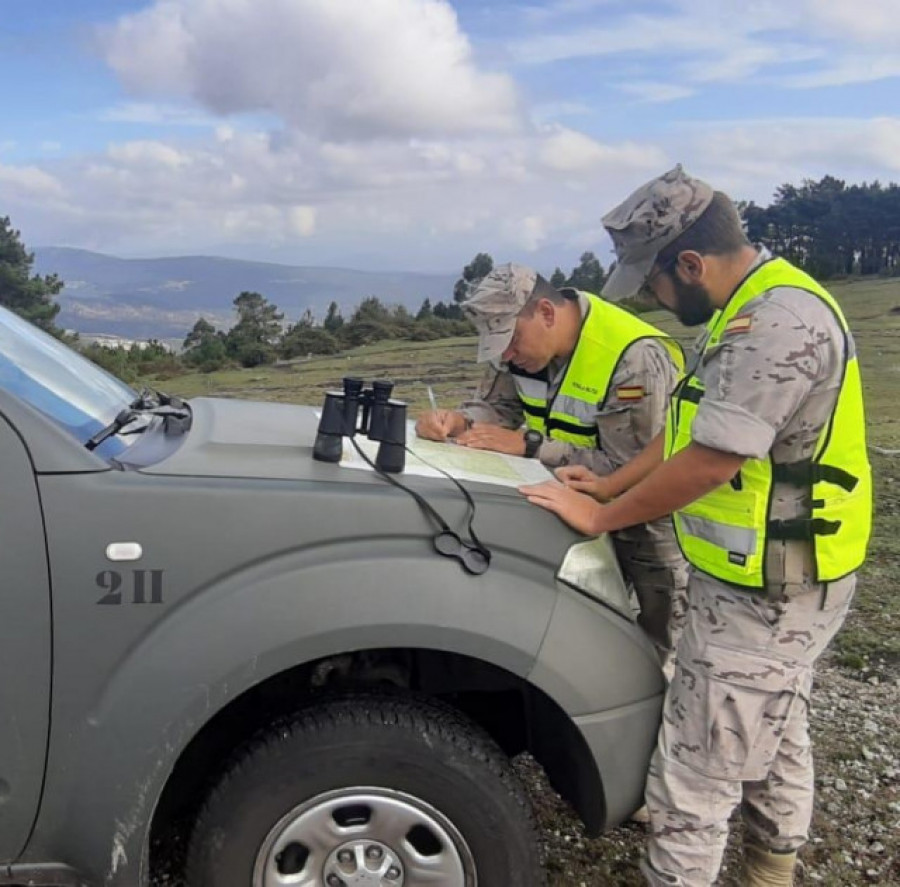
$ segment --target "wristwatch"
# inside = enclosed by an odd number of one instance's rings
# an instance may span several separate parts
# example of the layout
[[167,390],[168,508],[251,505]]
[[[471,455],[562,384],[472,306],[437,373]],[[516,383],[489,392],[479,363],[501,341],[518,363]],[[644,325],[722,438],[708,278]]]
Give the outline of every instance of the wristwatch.
[[524,433],[525,449],[524,457],[529,458],[534,458],[537,454],[540,447],[544,439],[543,435],[538,430],[529,429]]

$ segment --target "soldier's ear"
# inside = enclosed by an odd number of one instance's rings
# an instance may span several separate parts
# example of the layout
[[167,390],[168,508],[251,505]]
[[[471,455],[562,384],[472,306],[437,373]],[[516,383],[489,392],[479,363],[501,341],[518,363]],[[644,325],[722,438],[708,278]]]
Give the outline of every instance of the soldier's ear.
[[698,283],[702,281],[705,275],[707,268],[704,258],[701,254],[693,250],[685,250],[679,253],[675,267],[675,273],[680,273],[686,283]]
[[552,301],[545,298],[540,298],[537,304],[537,314],[545,326],[550,327],[553,325],[555,319],[556,307]]

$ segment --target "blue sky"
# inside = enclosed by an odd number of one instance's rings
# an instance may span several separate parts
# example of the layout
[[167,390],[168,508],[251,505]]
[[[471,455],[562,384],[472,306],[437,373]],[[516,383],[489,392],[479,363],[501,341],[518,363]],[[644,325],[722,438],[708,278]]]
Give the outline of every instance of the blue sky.
[[900,181],[900,24],[895,1],[775,0],[554,0],[548,3],[459,0],[0,0],[0,49],[7,78],[0,129],[0,215],[9,215],[28,246],[68,245],[124,256],[211,254],[304,264],[442,271],[456,269],[484,249],[498,261],[517,260],[548,270],[572,267],[586,248],[610,260],[599,217],[633,188],[677,162],[736,198],[768,203],[777,185],[830,174],[852,181]]

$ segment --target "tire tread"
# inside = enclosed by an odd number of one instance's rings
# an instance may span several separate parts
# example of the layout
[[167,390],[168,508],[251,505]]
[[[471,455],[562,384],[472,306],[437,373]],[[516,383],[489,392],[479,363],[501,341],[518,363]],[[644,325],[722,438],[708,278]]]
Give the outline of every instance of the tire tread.
[[[509,760],[483,728],[444,702],[428,697],[366,692],[344,696],[320,699],[270,723],[237,748],[219,780],[204,802],[194,828],[194,835],[215,833],[215,816],[235,783],[242,777],[247,769],[266,759],[278,757],[284,749],[307,736],[316,737],[331,733],[339,734],[350,729],[382,728],[397,729],[403,736],[412,733],[437,739],[488,769],[504,788],[507,801],[513,804],[522,826],[532,837],[536,867],[540,869],[537,847],[537,825],[533,809],[524,787],[513,769]],[[201,845],[192,840],[189,848],[186,869],[188,887],[200,887],[201,881],[191,876],[200,870]]]

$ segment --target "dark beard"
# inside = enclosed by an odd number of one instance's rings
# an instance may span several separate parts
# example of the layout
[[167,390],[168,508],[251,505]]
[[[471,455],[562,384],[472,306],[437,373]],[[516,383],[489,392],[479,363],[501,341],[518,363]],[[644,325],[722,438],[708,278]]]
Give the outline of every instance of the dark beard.
[[673,311],[679,319],[685,326],[692,327],[707,323],[715,313],[716,309],[710,298],[707,288],[701,284],[690,284],[682,282],[676,275],[670,275],[676,298],[676,306]]

